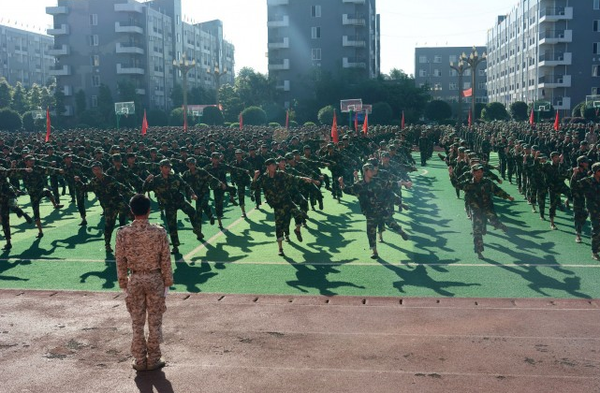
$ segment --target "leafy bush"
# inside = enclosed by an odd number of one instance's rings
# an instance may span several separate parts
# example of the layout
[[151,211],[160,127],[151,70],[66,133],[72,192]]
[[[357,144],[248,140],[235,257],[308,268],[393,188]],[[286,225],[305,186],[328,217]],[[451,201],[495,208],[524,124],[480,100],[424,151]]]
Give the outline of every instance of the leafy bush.
[[10,131],[14,131],[18,130],[22,128],[22,119],[20,115],[14,110],[8,108],[0,109],[0,129]]

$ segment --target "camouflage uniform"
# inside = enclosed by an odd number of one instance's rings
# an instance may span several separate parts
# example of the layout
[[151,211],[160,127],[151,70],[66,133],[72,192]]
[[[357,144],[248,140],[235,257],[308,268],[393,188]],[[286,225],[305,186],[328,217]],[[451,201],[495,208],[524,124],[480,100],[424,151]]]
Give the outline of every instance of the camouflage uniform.
[[[147,219],[136,219],[132,224],[118,228],[116,238],[116,262],[119,287],[127,291],[126,305],[132,319],[133,336],[131,346],[131,352],[136,362],[143,370],[145,363],[149,366],[157,363],[161,357],[160,343],[162,339],[162,320],[163,314],[166,310],[165,295],[165,288],[173,285],[173,279],[169,247],[166,231],[162,226],[149,224]],[[148,340],[144,336],[144,326],[148,318]]]
[[564,180],[568,177],[568,168],[559,163],[555,164],[551,163],[545,166],[544,170],[548,188],[550,199],[550,204],[549,215],[551,220],[555,217],[557,208],[561,200],[560,199],[561,194],[563,194],[570,198],[571,193]]
[[95,176],[87,183],[80,182],[82,191],[90,191],[94,192],[103,209],[105,224],[104,232],[105,246],[107,250],[111,249],[110,245],[112,236],[116,223],[117,215],[119,218],[119,223],[121,226],[125,225],[130,214],[130,210],[128,204],[129,199],[134,195],[133,190],[127,186],[118,182],[111,176],[104,174],[101,179]]
[[465,193],[465,199],[468,203],[471,215],[474,245],[474,251],[479,254],[484,251],[483,235],[486,231],[486,222],[488,221],[496,228],[505,230],[505,226],[499,221],[495,211],[492,198],[494,195],[508,200],[511,197],[491,180],[486,178],[481,179],[478,183],[472,178],[460,183],[460,187]]
[[142,188],[144,192],[153,191],[160,205],[165,211],[165,215],[168,230],[174,250],[180,245],[177,226],[177,211],[182,210],[189,218],[192,224],[193,230],[199,240],[203,238],[201,227],[201,222],[193,206],[185,200],[184,193],[189,196],[194,195],[192,188],[177,174],[169,174],[166,178],[159,174],[154,177],[152,181],[145,180]]
[[587,220],[588,213],[585,202],[585,184],[580,182],[584,178],[588,177],[589,173],[581,168],[573,174],[570,180],[570,184],[573,206],[574,225],[577,235],[580,235]]
[[189,169],[182,174],[182,179],[189,185],[197,196],[196,205],[197,218],[201,221],[203,211],[209,219],[211,223],[214,223],[214,216],[211,208],[209,205],[210,194],[209,187],[216,188],[221,184],[219,180],[214,177],[204,169],[197,167],[193,174]]
[[367,235],[370,248],[374,250],[376,247],[376,242],[377,228],[385,225],[406,238],[406,235],[398,223],[394,219],[392,214],[393,210],[390,206],[389,202],[392,191],[392,183],[384,180],[374,177],[368,182],[362,180],[344,188],[345,193],[358,197],[361,209],[366,218],[367,231]]
[[292,194],[299,184],[300,178],[278,170],[271,178],[268,173],[264,173],[257,179],[251,183],[251,190],[262,189],[268,204],[274,209],[276,236],[278,241],[282,240],[285,233],[289,232],[289,225],[292,217],[294,217],[296,227],[300,225],[307,219],[307,215],[292,201]]
[[10,210],[12,210],[16,213],[18,217],[25,217],[29,223],[31,219],[21,208],[16,205],[16,200],[17,196],[12,186],[9,182],[7,177],[8,171],[5,167],[0,167],[0,219],[3,231],[7,244],[4,249],[7,250],[11,248],[11,234],[9,216]]
[[17,176],[21,178],[29,194],[34,215],[34,220],[39,221],[40,219],[40,206],[41,200],[44,196],[50,199],[54,202],[54,198],[51,192],[47,187],[48,176],[59,171],[59,170],[55,168],[38,166],[36,165],[31,168],[32,172],[26,172],[25,169],[21,169],[17,172]]
[[592,175],[585,178],[579,182],[582,183],[585,193],[586,205],[592,226],[592,240],[591,244],[592,248],[592,253],[596,255],[600,252],[600,181],[596,180],[595,175],[596,172],[600,171],[600,163],[597,163],[592,166]]

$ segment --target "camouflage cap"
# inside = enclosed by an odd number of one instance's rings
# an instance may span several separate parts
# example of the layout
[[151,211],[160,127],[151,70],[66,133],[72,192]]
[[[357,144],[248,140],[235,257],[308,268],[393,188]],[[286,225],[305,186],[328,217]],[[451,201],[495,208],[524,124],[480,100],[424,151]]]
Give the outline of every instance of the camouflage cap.
[[94,161],[93,163],[92,161],[91,167],[94,168],[96,167],[103,168],[103,166],[101,162],[99,161]]
[[211,154],[211,158],[220,158],[221,154],[220,153],[215,151],[216,152],[212,152]]
[[294,158],[294,154],[290,153],[286,153],[285,155],[285,159],[288,160],[293,160]]
[[560,156],[560,153],[557,151],[553,151],[550,153],[550,157],[559,156]]
[[275,159],[271,158],[270,158],[266,160],[265,161],[265,165],[267,166],[271,165],[275,165],[276,163]]
[[188,157],[185,162],[188,163],[192,164],[196,164],[196,159],[193,157]]
[[471,166],[471,170],[472,172],[480,170],[483,170],[484,169],[483,165],[479,164],[476,164]]
[[577,164],[588,163],[590,162],[589,158],[587,156],[583,155],[582,155],[577,158]]
[[592,172],[594,172],[594,173],[598,171],[600,171],[600,162],[599,162],[592,164]]
[[235,152],[235,154],[243,154],[243,150],[239,149],[236,149]]
[[162,168],[162,166],[166,166],[171,167],[172,165],[169,159],[164,159],[160,161],[159,164]]

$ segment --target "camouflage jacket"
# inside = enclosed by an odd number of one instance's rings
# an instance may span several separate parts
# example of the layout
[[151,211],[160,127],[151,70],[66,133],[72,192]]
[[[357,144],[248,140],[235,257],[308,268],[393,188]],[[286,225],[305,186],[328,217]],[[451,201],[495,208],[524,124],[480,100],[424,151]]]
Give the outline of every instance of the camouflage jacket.
[[118,206],[123,202],[128,203],[129,199],[134,195],[134,190],[128,186],[119,182],[110,175],[105,174],[100,178],[94,176],[86,183],[82,183],[82,189],[85,191],[90,191],[94,192],[104,208],[114,208]]
[[154,191],[155,194],[160,204],[164,206],[177,205],[185,203],[185,196],[191,197],[194,192],[190,185],[185,182],[179,174],[171,174],[165,178],[159,174],[150,181],[145,181],[142,188],[143,192]]
[[261,176],[251,183],[251,187],[253,190],[262,189],[266,200],[269,205],[274,208],[279,208],[292,203],[292,194],[297,190],[299,185],[302,180],[298,177],[281,171],[276,171],[273,177],[270,177],[268,173],[264,172]]

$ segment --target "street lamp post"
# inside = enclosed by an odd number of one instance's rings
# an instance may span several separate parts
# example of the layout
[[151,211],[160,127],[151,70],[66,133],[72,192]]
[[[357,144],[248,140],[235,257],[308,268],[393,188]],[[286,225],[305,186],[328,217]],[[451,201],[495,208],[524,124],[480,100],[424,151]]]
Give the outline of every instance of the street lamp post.
[[476,79],[476,75],[477,67],[479,64],[487,59],[487,54],[484,52],[480,57],[475,47],[474,46],[471,53],[468,57],[463,53],[461,56],[461,60],[466,62],[470,66],[471,70],[471,83],[472,95],[471,112],[474,119],[475,113],[475,109],[476,85],[475,87]]
[[462,126],[462,118],[463,112],[462,108],[463,100],[463,75],[466,69],[470,68],[464,61],[462,55],[456,65],[452,62],[450,62],[450,68],[454,70],[458,73],[458,104],[457,125],[457,129],[460,130]]
[[229,72],[225,69],[222,71],[220,70],[219,65],[215,65],[214,69],[211,73],[211,69],[207,69],[207,73],[214,76],[215,80],[216,96],[216,101],[217,107],[219,104],[219,97],[220,81],[220,77],[228,73],[226,72]]
[[187,81],[187,74],[190,70],[196,66],[196,62],[195,58],[190,61],[186,59],[186,54],[184,53],[179,60],[173,59],[173,66],[181,71],[183,79],[183,107],[184,131],[187,131],[187,114],[188,110],[187,103],[187,88],[188,90]]

